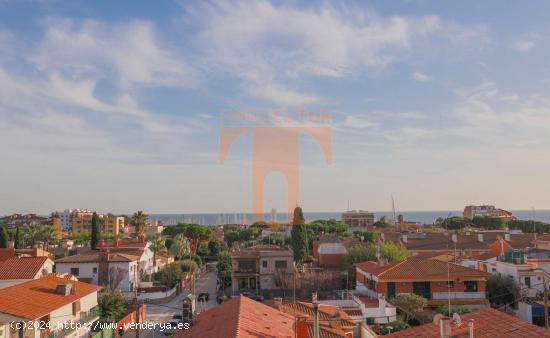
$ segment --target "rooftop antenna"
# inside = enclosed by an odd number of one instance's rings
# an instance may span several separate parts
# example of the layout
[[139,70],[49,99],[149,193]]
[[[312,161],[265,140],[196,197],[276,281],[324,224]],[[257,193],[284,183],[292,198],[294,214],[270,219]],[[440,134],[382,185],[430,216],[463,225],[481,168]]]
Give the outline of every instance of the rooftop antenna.
[[350,211],[351,209],[350,204],[350,200],[348,200],[347,209],[347,211]]

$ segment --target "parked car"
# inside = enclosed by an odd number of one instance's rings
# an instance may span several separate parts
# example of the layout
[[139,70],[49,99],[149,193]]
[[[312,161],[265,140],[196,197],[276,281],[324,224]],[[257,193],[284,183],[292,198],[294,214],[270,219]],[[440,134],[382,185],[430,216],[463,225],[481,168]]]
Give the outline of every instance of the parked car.
[[180,314],[174,314],[172,318],[173,319],[178,321],[179,322],[183,322],[183,316]]
[[205,292],[201,293],[199,293],[198,298],[199,302],[200,301],[208,302],[209,300],[209,293]]
[[166,324],[165,328],[163,332],[166,335],[171,335],[176,333],[178,326],[180,323],[180,321],[176,319],[170,319]]

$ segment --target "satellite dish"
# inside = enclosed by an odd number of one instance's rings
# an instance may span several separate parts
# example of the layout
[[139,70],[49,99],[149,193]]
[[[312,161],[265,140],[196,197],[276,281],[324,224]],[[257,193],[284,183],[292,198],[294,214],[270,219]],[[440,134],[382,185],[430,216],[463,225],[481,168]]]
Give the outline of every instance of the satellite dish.
[[454,324],[455,324],[456,327],[460,327],[462,325],[462,321],[460,315],[457,313],[453,313],[452,319]]

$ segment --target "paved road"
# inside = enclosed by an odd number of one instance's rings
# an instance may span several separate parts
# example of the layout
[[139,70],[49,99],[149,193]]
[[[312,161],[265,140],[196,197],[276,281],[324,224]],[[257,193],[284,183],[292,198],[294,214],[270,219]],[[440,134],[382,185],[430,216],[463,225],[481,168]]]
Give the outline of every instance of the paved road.
[[[185,291],[169,302],[161,304],[147,304],[147,311],[146,320],[150,323],[166,323],[175,314],[182,314],[182,309],[183,299],[189,294]],[[199,313],[217,305],[216,300],[216,295],[217,277],[214,264],[214,267],[210,267],[209,271],[201,275],[197,280],[196,291],[196,295],[202,292],[208,292],[210,295],[210,299],[207,303],[201,302],[197,302],[197,312]],[[140,331],[140,338],[160,338],[167,337],[158,329],[153,330]],[[135,338],[135,333],[134,331],[125,333],[123,338]]]

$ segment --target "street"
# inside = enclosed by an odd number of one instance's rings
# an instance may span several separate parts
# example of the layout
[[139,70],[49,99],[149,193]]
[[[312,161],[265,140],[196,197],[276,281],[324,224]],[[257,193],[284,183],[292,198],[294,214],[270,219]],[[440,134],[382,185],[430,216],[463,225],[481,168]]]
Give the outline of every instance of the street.
[[[150,323],[165,323],[172,318],[174,314],[182,314],[182,307],[183,301],[187,296],[189,291],[194,291],[192,290],[184,290],[182,293],[167,303],[159,304],[154,304],[150,303],[146,305],[146,321]],[[210,264],[208,270],[197,279],[196,290],[196,297],[200,293],[205,292],[209,292],[210,298],[208,302],[197,302],[197,314],[217,305],[216,300],[216,295],[217,277],[215,268],[215,264]],[[167,336],[157,328],[154,330],[144,330],[140,332],[140,338],[161,338]],[[135,337],[135,331],[129,331],[124,334],[123,338],[131,338]]]

